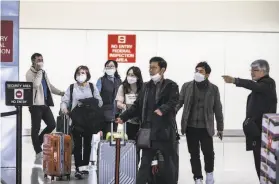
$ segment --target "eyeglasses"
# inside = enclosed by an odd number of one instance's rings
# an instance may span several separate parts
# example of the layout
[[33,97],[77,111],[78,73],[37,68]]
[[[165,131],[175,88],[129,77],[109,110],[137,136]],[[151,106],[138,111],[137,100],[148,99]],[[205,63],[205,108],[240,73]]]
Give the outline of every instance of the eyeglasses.
[[114,69],[116,67],[114,66],[107,66],[104,68],[109,69]]
[[257,69],[250,69],[250,72],[259,72],[261,70]]
[[149,67],[149,70],[155,70],[159,67],[152,66],[154,67]]

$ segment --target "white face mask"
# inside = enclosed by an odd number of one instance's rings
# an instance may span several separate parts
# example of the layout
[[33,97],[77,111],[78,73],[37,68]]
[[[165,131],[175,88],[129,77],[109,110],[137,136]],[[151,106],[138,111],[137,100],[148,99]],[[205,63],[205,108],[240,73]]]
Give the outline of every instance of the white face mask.
[[128,76],[127,78],[127,82],[130,84],[133,84],[137,82],[137,78],[135,77]]
[[205,80],[205,76],[204,75],[197,72],[196,72],[194,76],[194,80],[197,82],[203,82]]
[[44,65],[44,63],[43,62],[39,62],[38,61],[37,66],[39,66],[40,69],[42,69]]
[[106,74],[110,76],[113,76],[115,74],[116,70],[117,69],[105,69]]
[[150,76],[151,78],[154,82],[158,82],[161,78],[161,75],[158,73],[152,76]]
[[78,76],[77,75],[76,80],[80,83],[84,83],[86,81],[87,77],[85,74],[82,74]]

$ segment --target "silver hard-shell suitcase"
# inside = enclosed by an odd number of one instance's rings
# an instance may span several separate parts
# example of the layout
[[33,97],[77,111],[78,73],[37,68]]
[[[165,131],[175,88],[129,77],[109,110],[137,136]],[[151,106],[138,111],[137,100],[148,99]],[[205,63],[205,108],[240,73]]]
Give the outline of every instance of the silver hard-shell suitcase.
[[[115,177],[116,149],[116,145],[115,141],[112,140],[112,135],[110,141],[101,140],[99,144],[98,155],[97,170],[98,184],[114,184],[115,182]],[[130,140],[126,141],[124,140],[126,139],[121,139],[120,146],[120,155],[119,178],[119,184],[135,184],[136,182],[137,166],[137,155],[136,150],[137,152],[135,141]],[[113,124],[111,124],[111,134],[113,134]],[[126,132],[126,126],[124,126],[124,136]]]

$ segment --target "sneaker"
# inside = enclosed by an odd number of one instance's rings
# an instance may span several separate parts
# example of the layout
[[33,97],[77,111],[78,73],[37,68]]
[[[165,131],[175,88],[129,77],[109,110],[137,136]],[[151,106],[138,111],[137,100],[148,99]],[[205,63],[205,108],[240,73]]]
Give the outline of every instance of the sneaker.
[[214,181],[213,172],[209,173],[207,173],[206,176],[206,184],[214,184]]
[[201,179],[196,179],[195,182],[195,184],[203,184],[203,180]]
[[89,171],[85,170],[82,170],[81,173],[85,175],[89,175]]
[[80,171],[76,171],[75,173],[75,177],[78,179],[82,179],[82,175],[83,175]]
[[89,174],[89,167],[87,166],[82,166],[80,167],[79,168],[79,172],[80,170],[82,174],[87,175]]

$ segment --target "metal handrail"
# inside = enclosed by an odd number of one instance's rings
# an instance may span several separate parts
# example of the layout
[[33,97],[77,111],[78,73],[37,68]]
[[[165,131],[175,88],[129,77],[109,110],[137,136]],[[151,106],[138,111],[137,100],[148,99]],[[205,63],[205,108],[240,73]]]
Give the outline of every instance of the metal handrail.
[[1,117],[9,116],[14,115],[16,115],[16,149],[16,182],[17,184],[21,184],[22,182],[22,106],[16,106],[16,110],[14,111],[1,113]]
[[3,117],[15,115],[19,112],[17,110],[15,111],[5,112],[1,113],[1,117]]

